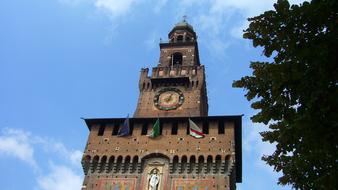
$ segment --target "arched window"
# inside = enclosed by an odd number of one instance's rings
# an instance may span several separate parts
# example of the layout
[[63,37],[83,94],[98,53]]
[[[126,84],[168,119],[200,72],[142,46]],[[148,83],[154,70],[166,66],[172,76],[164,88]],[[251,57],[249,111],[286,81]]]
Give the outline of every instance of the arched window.
[[172,63],[171,62],[172,66],[175,66],[182,65],[182,59],[183,57],[181,53],[177,52],[173,54],[172,55],[172,61],[171,59]]
[[177,42],[182,42],[183,40],[183,35],[178,35],[177,38]]

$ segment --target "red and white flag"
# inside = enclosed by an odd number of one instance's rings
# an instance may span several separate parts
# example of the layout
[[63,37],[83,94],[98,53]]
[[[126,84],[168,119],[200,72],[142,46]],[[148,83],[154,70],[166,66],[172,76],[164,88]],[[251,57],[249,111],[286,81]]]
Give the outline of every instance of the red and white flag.
[[190,135],[196,138],[203,138],[205,136],[202,131],[202,129],[200,129],[189,117],[189,131]]

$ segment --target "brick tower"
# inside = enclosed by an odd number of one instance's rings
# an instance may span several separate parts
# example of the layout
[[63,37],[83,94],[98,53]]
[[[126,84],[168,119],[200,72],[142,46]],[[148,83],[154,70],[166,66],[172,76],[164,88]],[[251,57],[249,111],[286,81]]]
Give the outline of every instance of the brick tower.
[[[208,116],[208,106],[204,67],[200,62],[198,49],[197,38],[192,26],[184,20],[175,25],[168,35],[168,42],[160,42],[160,56],[158,65],[150,73],[148,68],[142,69],[139,84],[140,93],[136,110],[133,118],[106,118],[84,119],[90,132],[82,160],[82,164],[85,175],[82,190],[198,190],[236,190],[236,183],[241,182],[242,178],[241,133],[241,116]],[[204,138],[197,138],[190,135],[191,121],[204,133]],[[152,138],[148,136],[154,125],[155,121],[159,121],[159,136]],[[120,128],[126,126],[127,121],[129,130],[128,135],[122,137],[118,135]]]

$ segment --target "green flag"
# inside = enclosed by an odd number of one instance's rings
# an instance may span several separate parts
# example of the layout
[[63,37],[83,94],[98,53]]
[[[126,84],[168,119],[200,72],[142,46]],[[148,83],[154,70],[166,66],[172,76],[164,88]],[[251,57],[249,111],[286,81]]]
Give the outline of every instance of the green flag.
[[159,118],[158,118],[153,126],[151,133],[147,136],[153,138],[154,138],[160,135],[160,122]]

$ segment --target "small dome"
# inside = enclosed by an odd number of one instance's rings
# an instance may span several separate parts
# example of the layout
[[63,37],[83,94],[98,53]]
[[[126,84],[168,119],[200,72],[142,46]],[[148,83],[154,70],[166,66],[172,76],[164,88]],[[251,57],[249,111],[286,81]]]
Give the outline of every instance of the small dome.
[[175,25],[173,29],[169,32],[168,36],[170,39],[170,36],[174,33],[182,33],[182,31],[188,31],[192,36],[193,37],[196,39],[196,34],[192,26],[193,25],[190,25],[184,18],[183,20]]
[[185,21],[187,20],[184,20],[180,22],[175,25],[174,29],[177,27],[181,28],[186,27],[191,28],[189,29],[193,30],[193,28],[190,24]]

